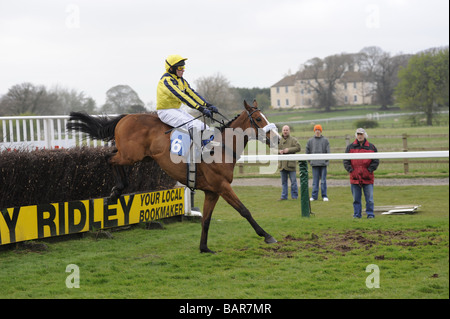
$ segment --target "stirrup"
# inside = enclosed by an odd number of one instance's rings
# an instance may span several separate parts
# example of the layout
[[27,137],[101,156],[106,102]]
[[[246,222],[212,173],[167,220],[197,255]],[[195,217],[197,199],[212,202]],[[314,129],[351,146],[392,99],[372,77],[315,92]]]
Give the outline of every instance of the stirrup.
[[216,141],[214,141],[214,135],[211,135],[209,139],[203,140],[202,141],[202,148],[203,148],[207,145],[209,144],[210,145],[213,147],[217,147],[221,145],[221,143]]
[[211,135],[209,139],[204,140],[203,139],[201,143],[202,145],[201,150],[202,156],[207,154],[212,155],[214,154],[214,147],[217,147],[221,145],[221,143],[216,141],[213,141],[214,137],[214,135]]

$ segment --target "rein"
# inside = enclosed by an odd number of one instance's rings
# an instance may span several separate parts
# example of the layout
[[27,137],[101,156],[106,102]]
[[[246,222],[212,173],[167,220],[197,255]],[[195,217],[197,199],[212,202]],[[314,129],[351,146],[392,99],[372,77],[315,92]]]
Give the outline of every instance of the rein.
[[[225,116],[218,112],[216,113],[220,115],[229,122],[225,124],[223,121],[220,121],[213,118],[211,119],[218,123],[220,124],[220,125],[219,129],[222,130],[229,127],[240,115],[241,114],[236,115],[232,120],[228,120]],[[257,129],[262,127],[257,125],[257,124],[252,117],[252,114],[256,112],[256,111],[260,111],[260,110],[254,107],[251,108],[254,109],[252,112],[246,111],[249,119],[252,126]]]
[[[261,111],[256,107],[251,107],[253,110],[250,112],[246,110],[251,126],[257,130],[258,132],[258,129],[263,129],[265,133],[266,133],[272,129],[276,129],[276,128],[275,124],[271,123],[270,123],[266,120],[269,124],[263,127],[259,126],[253,118],[252,115],[257,111]],[[220,125],[219,129],[222,133],[224,129],[229,128],[232,123],[238,118],[239,118],[242,113],[235,116],[232,120],[228,120],[225,116],[217,112],[220,115],[226,120],[228,121],[228,123],[224,123],[222,119],[222,121],[212,118],[214,121],[220,124]],[[236,159],[241,155],[237,155],[235,151],[233,149],[233,155],[234,159]],[[268,137],[266,137],[266,143],[270,143],[270,141]],[[222,148],[226,148],[224,144],[222,144]]]

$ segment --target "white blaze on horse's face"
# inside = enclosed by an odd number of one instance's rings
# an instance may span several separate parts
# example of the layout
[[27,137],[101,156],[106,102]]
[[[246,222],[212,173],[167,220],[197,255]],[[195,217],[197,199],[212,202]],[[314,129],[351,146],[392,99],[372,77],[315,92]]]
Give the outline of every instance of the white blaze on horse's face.
[[264,118],[267,123],[267,125],[263,128],[267,134],[270,130],[276,137],[281,138],[281,137],[278,132],[277,129],[276,125],[274,123],[270,123],[262,112],[261,111],[261,116]]
[[281,137],[278,132],[276,125],[274,123],[270,123],[263,113],[261,112],[260,111],[261,116],[266,122],[267,124],[262,128],[267,135],[269,132],[269,139],[271,144],[270,147],[275,147],[278,143],[280,141]]

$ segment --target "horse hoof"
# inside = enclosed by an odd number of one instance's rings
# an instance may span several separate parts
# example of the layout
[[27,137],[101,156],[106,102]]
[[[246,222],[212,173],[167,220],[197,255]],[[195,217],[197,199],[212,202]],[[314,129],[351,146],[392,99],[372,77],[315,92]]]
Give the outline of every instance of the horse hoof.
[[277,243],[277,240],[271,236],[270,236],[266,238],[265,239],[265,243],[270,244]]
[[211,250],[208,248],[204,249],[201,249],[200,252],[203,253],[207,253],[216,254],[216,252]]

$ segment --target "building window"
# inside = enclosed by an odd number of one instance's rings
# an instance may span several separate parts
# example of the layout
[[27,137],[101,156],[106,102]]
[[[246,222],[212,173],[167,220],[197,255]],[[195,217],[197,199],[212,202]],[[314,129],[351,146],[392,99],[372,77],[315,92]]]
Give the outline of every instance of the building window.
[[288,93],[289,89],[288,91],[288,86],[285,87],[285,92]]
[[289,106],[289,99],[286,99],[286,106]]
[[348,96],[344,96],[344,101],[346,105],[348,102]]
[[277,88],[276,86],[276,93],[281,93],[278,91],[280,91],[278,86]]
[[279,99],[277,99],[277,105],[279,108],[281,104]]
[[358,101],[357,96],[358,95],[354,95],[353,100],[355,102],[357,102]]
[[357,89],[355,88],[357,88],[357,83],[355,81],[353,84],[353,88]]
[[347,88],[347,83],[345,81],[344,86],[345,91]]
[[304,89],[301,89],[301,95],[304,95]]

